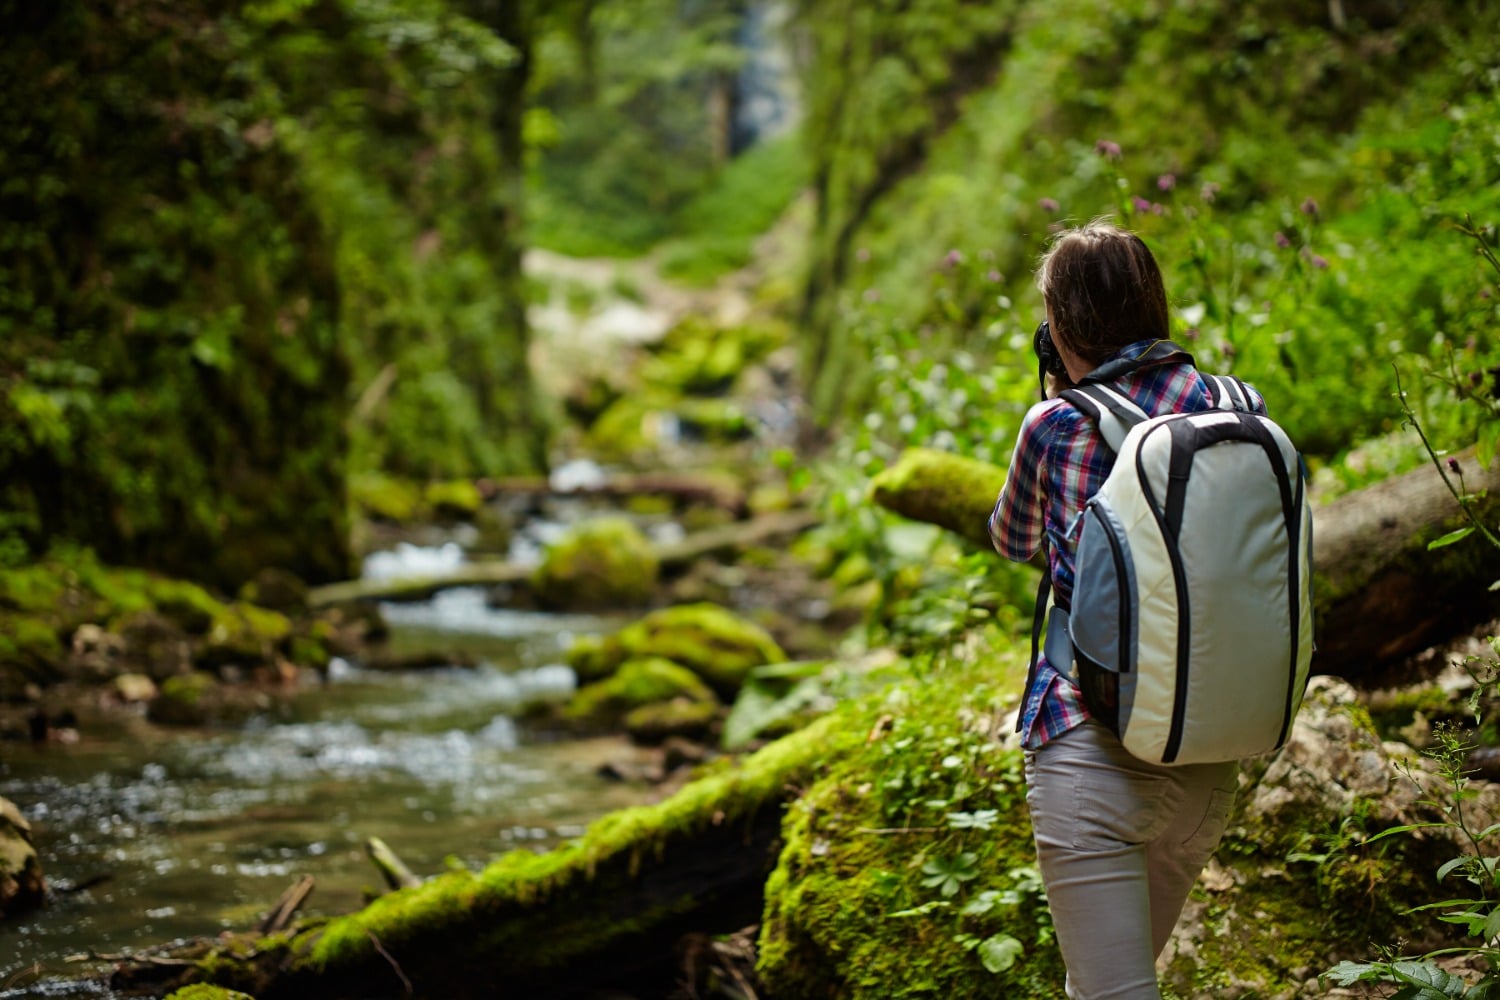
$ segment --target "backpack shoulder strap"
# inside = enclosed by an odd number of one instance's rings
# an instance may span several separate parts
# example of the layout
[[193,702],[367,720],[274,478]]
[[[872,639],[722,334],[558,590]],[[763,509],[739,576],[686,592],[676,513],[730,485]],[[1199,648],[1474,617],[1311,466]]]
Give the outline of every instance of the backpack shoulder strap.
[[1203,374],[1208,387],[1211,400],[1215,409],[1249,412],[1253,411],[1248,390],[1238,377]]
[[1110,386],[1097,383],[1089,383],[1061,392],[1059,397],[1070,403],[1095,423],[1109,448],[1118,455],[1126,436],[1133,427],[1149,418],[1147,413],[1125,394]]

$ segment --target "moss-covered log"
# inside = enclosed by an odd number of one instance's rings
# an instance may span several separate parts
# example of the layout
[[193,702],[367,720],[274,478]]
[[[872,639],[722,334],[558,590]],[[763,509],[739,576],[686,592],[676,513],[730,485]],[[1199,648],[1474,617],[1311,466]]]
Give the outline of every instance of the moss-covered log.
[[173,957],[194,959],[188,967],[144,959],[117,971],[115,988],[161,993],[197,980],[247,991],[261,1000],[387,996],[502,997],[567,996],[591,987],[671,981],[672,945],[686,931],[734,931],[759,918],[763,887],[780,833],[783,803],[859,736],[833,716],[695,782],[661,804],[616,812],[595,823],[583,838],[546,854],[512,851],[480,872],[451,871],[415,888],[388,893],[358,913],[325,921],[305,921],[283,935],[202,942],[177,951]]
[[[530,567],[496,561],[478,561],[439,576],[397,578],[384,580],[354,580],[312,588],[308,596],[310,606],[315,608],[358,601],[381,600],[403,601],[422,600],[442,590],[456,587],[505,585],[521,587],[527,584],[532,572]],[[722,555],[796,535],[817,523],[817,516],[811,512],[794,510],[768,514],[749,520],[703,530],[676,542],[659,545],[654,549],[658,564],[663,571],[679,570],[698,560]]]
[[[1437,469],[1426,465],[1334,500],[1314,511],[1315,603],[1318,615],[1318,647],[1314,667],[1317,672],[1368,680],[1380,667],[1408,656],[1495,614],[1497,597],[1487,589],[1500,575],[1500,553],[1477,538],[1431,550],[1427,544],[1466,522]],[[951,454],[920,449],[906,452],[897,464],[874,477],[871,493],[875,502],[901,515],[944,527],[988,549],[986,522],[1004,478],[1003,470]],[[1455,459],[1467,472],[1469,492],[1479,495],[1473,513],[1490,525],[1500,520],[1500,461],[1484,471],[1469,451]]]

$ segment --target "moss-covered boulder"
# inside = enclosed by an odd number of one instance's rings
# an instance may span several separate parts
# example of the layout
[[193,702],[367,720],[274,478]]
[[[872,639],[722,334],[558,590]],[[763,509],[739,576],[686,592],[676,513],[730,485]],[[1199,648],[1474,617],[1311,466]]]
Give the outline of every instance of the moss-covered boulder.
[[243,992],[212,985],[200,983],[188,986],[173,992],[167,996],[165,1000],[256,1000],[252,995]]
[[675,737],[701,742],[709,740],[722,714],[721,706],[715,699],[679,697],[666,701],[643,705],[627,713],[623,720],[624,729],[634,743],[650,746],[659,745]]
[[147,715],[149,720],[158,724],[192,726],[203,725],[210,721],[214,711],[219,684],[215,677],[203,671],[194,671],[168,678],[162,683],[159,694],[149,705]]
[[423,498],[426,504],[439,519],[450,521],[473,521],[483,507],[483,499],[480,489],[471,479],[437,481],[427,484],[423,490]]
[[548,548],[530,579],[532,591],[543,606],[554,609],[602,609],[638,606],[649,603],[658,582],[659,561],[649,541],[631,521],[617,517],[604,517],[582,523]]
[[653,656],[665,658],[689,668],[706,682],[723,698],[732,699],[751,669],[761,665],[786,661],[786,655],[766,630],[719,605],[708,603],[695,603],[656,610],[621,630],[618,636],[619,647],[629,656]]
[[53,624],[43,618],[24,613],[8,613],[0,610],[0,698],[12,699],[20,698],[29,685],[44,685],[62,679],[66,650]]
[[308,608],[308,585],[294,574],[274,567],[267,567],[260,570],[239,589],[238,597],[242,602],[290,615],[305,614]]
[[199,667],[213,668],[230,664],[252,666],[272,661],[278,649],[291,638],[293,628],[290,620],[285,614],[240,601],[226,607],[214,620],[202,645],[194,658]]
[[32,841],[30,825],[15,804],[0,796],[0,919],[18,914],[39,905],[45,898],[46,886],[40,860]]
[[632,710],[645,706],[676,701],[705,704],[717,711],[718,703],[712,691],[690,669],[654,656],[626,661],[610,677],[581,688],[564,709],[564,717],[575,723],[593,727],[618,725]]
[[[123,617],[114,626],[124,644],[124,658],[129,669],[158,680],[186,673],[192,669],[193,648],[191,638],[176,621],[162,614],[148,610],[133,613]],[[223,606],[217,608],[222,612]]]
[[579,682],[585,684],[603,679],[611,675],[629,656],[621,646],[617,633],[603,636],[588,635],[577,637],[569,648],[565,656],[567,664],[574,672]]

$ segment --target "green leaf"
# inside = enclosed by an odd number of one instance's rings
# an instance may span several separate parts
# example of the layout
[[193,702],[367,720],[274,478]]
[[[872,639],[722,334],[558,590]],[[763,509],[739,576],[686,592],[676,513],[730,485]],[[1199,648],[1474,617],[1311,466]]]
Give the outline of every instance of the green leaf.
[[993,974],[998,974],[1012,967],[1016,961],[1024,952],[1023,946],[1019,940],[1007,934],[997,934],[981,942],[978,947],[978,953],[986,970]]
[[1481,940],[1485,943],[1492,941],[1498,935],[1500,935],[1500,907],[1490,913],[1484,925]]
[[1448,546],[1463,540],[1475,531],[1474,527],[1470,525],[1452,531],[1430,542],[1427,547],[1429,551]]
[[1380,967],[1374,964],[1354,962],[1346,960],[1321,975],[1333,979],[1341,986],[1348,986],[1361,981],[1378,981],[1380,977]]
[[1436,879],[1441,880],[1451,873],[1456,869],[1463,867],[1473,860],[1468,856],[1461,856],[1452,859],[1440,866],[1436,874]]
[[887,914],[887,918],[894,919],[908,918],[922,916],[951,905],[947,900],[933,900],[918,906],[898,911]]
[[1445,998],[1462,998],[1467,990],[1467,984],[1462,980],[1427,962],[1401,961],[1392,964],[1391,971],[1397,980],[1420,988],[1420,992],[1415,995],[1433,1000],[1445,1000]]

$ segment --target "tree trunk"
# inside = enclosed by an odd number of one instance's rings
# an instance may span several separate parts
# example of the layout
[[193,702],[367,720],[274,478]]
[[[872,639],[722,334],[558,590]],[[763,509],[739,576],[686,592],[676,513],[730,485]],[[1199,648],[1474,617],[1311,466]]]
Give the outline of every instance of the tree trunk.
[[[1466,522],[1437,469],[1427,465],[1344,496],[1314,510],[1315,607],[1317,612],[1315,672],[1336,675],[1366,686],[1384,681],[1388,670],[1413,654],[1496,615],[1500,599],[1487,588],[1500,577],[1500,552],[1477,537],[1429,551],[1428,543]],[[986,521],[1004,478],[1004,470],[941,452],[913,449],[872,481],[873,501],[903,516],[942,526],[988,549]],[[1484,495],[1475,505],[1475,514],[1490,525],[1500,516],[1500,461],[1482,471],[1470,450],[1456,459],[1467,472],[1469,492]]]
[[[308,594],[309,605],[315,608],[358,601],[382,600],[399,601],[423,600],[442,590],[458,587],[505,585],[524,588],[530,577],[532,567],[497,561],[482,561],[465,565],[450,573],[434,577],[413,577],[379,580],[354,580],[312,588]],[[763,515],[754,519],[704,530],[674,543],[664,544],[657,548],[658,563],[664,572],[680,570],[700,559],[727,554],[749,547],[796,535],[817,523],[817,516],[809,512],[792,510]]]
[[730,933],[758,919],[764,881],[775,858],[784,804],[832,753],[836,718],[829,716],[654,806],[615,812],[593,825],[583,839],[539,856],[522,849],[501,857],[481,873],[449,872],[417,887],[389,893],[355,914],[301,924],[282,937],[245,936],[199,941],[121,962],[111,984],[117,989],[163,994],[191,982],[210,981],[268,1000],[419,996],[465,998],[580,996],[594,989],[654,985],[658,995],[671,986],[673,945],[687,932]]

